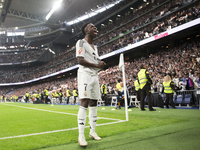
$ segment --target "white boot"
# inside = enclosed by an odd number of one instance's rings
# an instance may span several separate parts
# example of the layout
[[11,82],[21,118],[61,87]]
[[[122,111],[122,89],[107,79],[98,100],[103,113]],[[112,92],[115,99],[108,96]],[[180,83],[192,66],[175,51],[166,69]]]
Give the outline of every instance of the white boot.
[[101,138],[95,133],[97,132],[92,132],[94,133],[90,133],[89,136],[90,137],[96,140],[101,140]]
[[84,136],[78,138],[78,142],[80,146],[87,146],[87,143]]

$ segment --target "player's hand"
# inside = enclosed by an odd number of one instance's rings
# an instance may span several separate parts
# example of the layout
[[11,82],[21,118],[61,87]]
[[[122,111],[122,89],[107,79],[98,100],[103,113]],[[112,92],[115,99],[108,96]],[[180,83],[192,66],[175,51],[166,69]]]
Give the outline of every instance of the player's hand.
[[97,66],[97,68],[99,68],[103,69],[104,67],[105,65],[106,67],[106,63],[102,61],[101,60]]

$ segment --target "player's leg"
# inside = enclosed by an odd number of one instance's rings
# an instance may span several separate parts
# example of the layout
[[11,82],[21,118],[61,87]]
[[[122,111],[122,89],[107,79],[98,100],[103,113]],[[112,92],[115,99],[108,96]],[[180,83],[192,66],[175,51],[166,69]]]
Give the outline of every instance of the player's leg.
[[81,100],[81,105],[79,109],[78,116],[78,124],[79,134],[78,141],[81,147],[82,146],[87,146],[87,141],[86,143],[84,134],[86,119],[87,115],[86,115],[88,107],[89,101],[91,100],[87,99],[81,99],[80,102]]
[[89,105],[90,106],[89,109],[89,118],[90,128],[90,132],[89,137],[91,137],[95,139],[96,140],[101,140],[101,138],[96,134],[95,130],[97,118],[97,103],[98,99],[102,98],[101,97],[99,85],[99,81],[98,76],[92,76],[91,80],[92,84],[90,85],[93,85],[91,89],[91,99]]
[[101,140],[101,138],[96,134],[95,130],[97,119],[97,100],[90,100],[89,115],[90,130],[89,137],[94,138],[96,140]]
[[87,143],[85,139],[84,132],[86,120],[87,115],[86,117],[86,115],[88,107],[90,100],[90,87],[91,89],[90,84],[90,76],[86,73],[82,72],[78,72],[78,88],[80,100],[81,102],[78,114],[78,122],[79,134],[78,141],[81,147],[82,146],[87,146]]

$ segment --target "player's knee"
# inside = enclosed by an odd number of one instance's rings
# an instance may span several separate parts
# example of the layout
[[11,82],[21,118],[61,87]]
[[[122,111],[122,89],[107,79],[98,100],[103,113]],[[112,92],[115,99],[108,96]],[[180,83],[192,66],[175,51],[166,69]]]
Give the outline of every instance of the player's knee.
[[82,99],[81,102],[80,106],[81,105],[83,107],[88,108],[89,102],[91,102],[87,99]]
[[90,106],[97,106],[97,100],[90,100]]

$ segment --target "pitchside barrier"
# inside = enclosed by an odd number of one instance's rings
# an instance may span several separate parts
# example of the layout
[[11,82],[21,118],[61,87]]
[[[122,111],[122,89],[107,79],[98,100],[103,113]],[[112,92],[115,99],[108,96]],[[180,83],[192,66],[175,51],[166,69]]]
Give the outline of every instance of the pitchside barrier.
[[[198,89],[196,90],[182,90],[175,92],[173,98],[173,102],[178,106],[188,106],[186,107],[193,106],[199,106],[200,102],[200,88],[198,91]],[[164,103],[165,105],[166,98],[164,93],[154,92],[153,91],[151,97],[152,101],[152,105],[155,107],[159,107],[164,108]],[[117,104],[116,99],[117,95],[115,94],[107,94],[107,99],[106,97],[105,105],[107,105],[116,106]],[[130,103],[127,105],[140,105],[140,101],[138,99],[137,101],[136,95],[130,95]],[[144,101],[146,105],[147,104],[148,104],[147,96]],[[169,103],[170,104],[171,104],[170,100]]]
[[[189,107],[190,106],[195,106],[193,105],[197,106],[199,105],[200,97],[200,91],[198,90],[182,90],[175,92],[173,96],[173,101],[176,105],[181,106],[185,106]],[[164,104],[166,100],[165,94],[157,92],[154,92],[153,94],[152,92],[153,98],[154,107],[157,102],[157,105],[160,101],[161,98],[163,102],[163,104]],[[170,100],[169,103],[170,104],[171,104]],[[156,106],[159,107],[161,106]],[[156,95],[158,96],[155,96]]]

